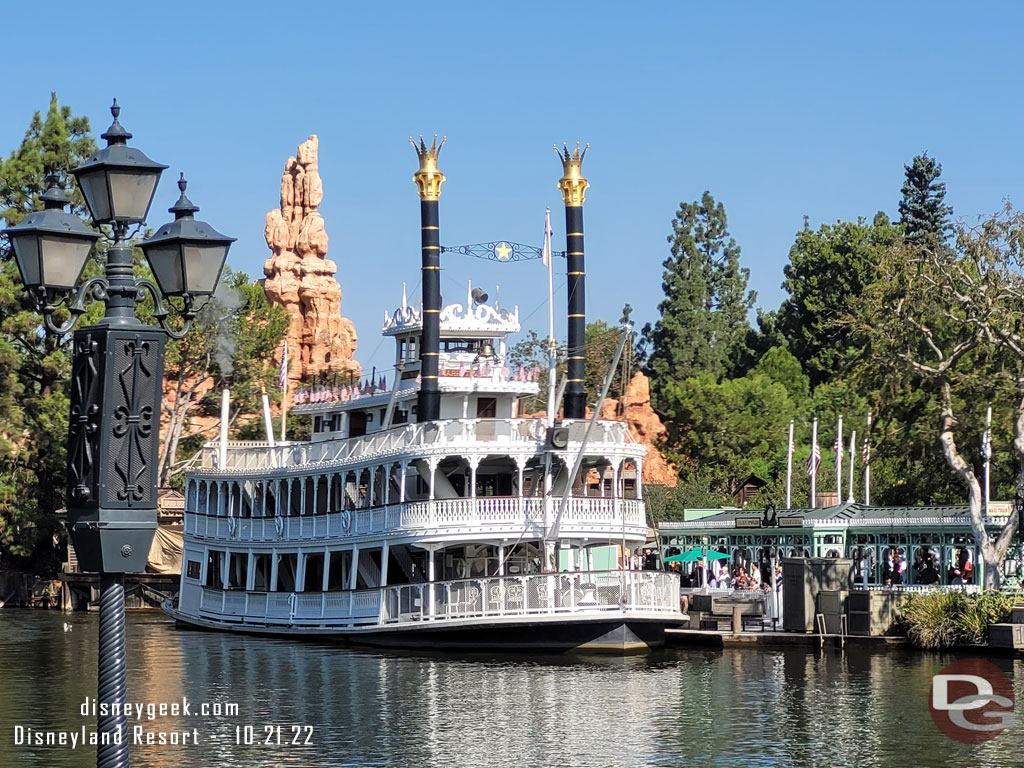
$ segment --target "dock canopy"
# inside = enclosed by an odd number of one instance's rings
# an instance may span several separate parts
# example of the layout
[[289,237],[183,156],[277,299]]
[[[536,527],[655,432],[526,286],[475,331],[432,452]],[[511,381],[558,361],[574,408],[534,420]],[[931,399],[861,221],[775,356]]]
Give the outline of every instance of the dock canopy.
[[664,562],[668,563],[675,562],[698,562],[706,557],[711,560],[724,559],[729,559],[728,554],[711,550],[707,551],[700,547],[694,547],[681,554],[671,556],[664,558]]

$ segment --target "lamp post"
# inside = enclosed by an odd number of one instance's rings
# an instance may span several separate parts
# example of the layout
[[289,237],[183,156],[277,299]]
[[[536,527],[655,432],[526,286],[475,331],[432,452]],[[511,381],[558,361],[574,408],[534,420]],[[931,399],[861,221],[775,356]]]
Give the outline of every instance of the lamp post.
[[[95,225],[108,225],[112,231],[103,274],[78,282],[92,248],[100,237],[64,208],[68,200],[56,183],[42,196],[45,208],[6,230],[24,286],[33,297],[49,332],[62,336],[73,329],[90,299],[105,302],[105,315],[95,324],[74,333],[69,426],[66,501],[69,534],[83,571],[101,574],[97,702],[109,706],[98,718],[98,768],[127,768],[129,761],[125,716],[118,705],[126,702],[124,573],[143,571],[156,526],[156,480],[165,337],[184,338],[192,324],[195,298],[214,293],[232,239],[193,218],[197,209],[185,195],[185,178],[179,180],[180,198],[170,210],[176,219],[141,244],[156,282],[134,277],[128,228],[145,222],[164,166],[127,144],[131,136],[118,122],[120,110],[115,100],[111,109],[113,123],[102,136],[108,143],[73,171]],[[150,293],[160,328],[140,322],[134,310]],[[168,324],[167,297],[180,297],[183,326],[177,330]],[[59,325],[53,315],[64,304],[71,316]]]

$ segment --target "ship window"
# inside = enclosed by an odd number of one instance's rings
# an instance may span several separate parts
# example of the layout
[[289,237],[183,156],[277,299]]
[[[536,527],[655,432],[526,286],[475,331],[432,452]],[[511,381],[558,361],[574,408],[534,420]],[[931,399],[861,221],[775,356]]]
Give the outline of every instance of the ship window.
[[393,415],[392,420],[393,425],[408,423],[408,411],[396,409]]
[[349,437],[356,437],[366,435],[367,418],[365,413],[360,411],[354,411],[350,414],[349,423]]
[[201,573],[201,562],[189,560],[187,564],[187,577],[191,579],[199,580]]
[[305,568],[304,591],[311,592],[317,592],[322,591],[323,583],[324,553],[312,553],[305,556]]
[[497,404],[497,399],[492,397],[479,397],[477,400],[477,418],[496,418]]
[[270,564],[270,554],[267,553],[253,554],[254,562],[254,579],[253,588],[257,591],[267,591],[269,586]]
[[368,411],[365,415],[365,419],[367,423],[372,423],[373,421],[373,413]]
[[320,416],[316,416],[314,419],[313,431],[317,433],[321,432],[323,425],[323,421]]
[[208,552],[207,572],[205,585],[209,587],[219,588],[223,588],[222,573],[222,565],[225,552],[214,550]]

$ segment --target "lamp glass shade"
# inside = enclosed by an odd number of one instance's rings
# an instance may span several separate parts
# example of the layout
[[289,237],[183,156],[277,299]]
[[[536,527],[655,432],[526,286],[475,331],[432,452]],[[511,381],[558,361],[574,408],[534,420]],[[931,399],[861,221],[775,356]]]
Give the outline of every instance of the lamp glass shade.
[[44,283],[48,288],[55,289],[69,290],[75,287],[89,257],[93,241],[78,238],[64,237],[53,234],[45,234],[40,239],[41,255]]
[[69,290],[75,287],[88,259],[93,242],[91,238],[69,237],[53,233],[28,232],[24,234],[10,236],[16,262],[25,287],[30,289],[42,285],[53,290]]
[[75,174],[93,219],[101,223],[116,221],[126,223],[144,221],[150,208],[162,170],[143,167],[117,168],[99,166]]
[[209,295],[213,294],[219,281],[222,269],[225,262],[229,244],[225,243],[196,244],[186,243],[183,247],[185,278],[187,282],[187,291],[194,296]]
[[161,173],[161,170],[139,169],[109,171],[108,175],[113,217],[119,221],[133,222],[145,220],[152,202]]
[[108,222],[113,220],[105,170],[101,168],[97,168],[88,172],[76,173],[76,179],[84,197],[93,220],[97,222]]
[[36,231],[21,234],[8,233],[9,238],[14,252],[16,264],[21,275],[22,281],[27,289],[32,289],[42,284],[42,268],[39,245],[41,239]]
[[185,284],[181,254],[179,243],[171,241],[163,244],[144,245],[143,250],[152,271],[155,280],[163,296],[176,296],[185,293]]

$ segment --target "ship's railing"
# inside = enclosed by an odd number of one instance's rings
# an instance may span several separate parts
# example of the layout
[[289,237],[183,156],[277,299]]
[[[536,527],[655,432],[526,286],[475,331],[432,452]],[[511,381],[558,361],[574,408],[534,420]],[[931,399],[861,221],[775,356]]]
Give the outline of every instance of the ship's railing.
[[200,615],[235,622],[247,621],[287,626],[309,625],[319,627],[429,622],[482,618],[638,611],[670,614],[679,612],[679,582],[677,574],[654,571],[594,571],[481,578],[391,586],[349,591],[319,592],[271,592],[203,587],[200,601]]
[[[544,419],[451,419],[432,422],[411,424],[359,437],[307,443],[287,444],[271,447],[265,442],[249,441],[228,443],[226,465],[221,468],[218,442],[210,442],[203,447],[202,470],[232,471],[290,469],[321,463],[351,461],[411,452],[435,446],[492,442],[513,445],[542,443],[545,435]],[[596,444],[635,443],[625,422],[598,420],[591,436],[591,442]],[[572,420],[562,422],[570,430],[568,452],[573,452],[572,443],[581,441],[586,430],[587,421]]]
[[385,587],[381,608],[381,622],[386,624],[516,616],[529,616],[581,612],[603,612],[629,610],[677,614],[680,609],[678,576],[672,573],[653,571],[616,571],[539,574],[472,579],[435,583],[409,584]]
[[[481,527],[491,526],[505,530],[510,526],[535,532],[542,530],[544,514],[542,497],[485,497],[411,502],[367,509],[348,510],[317,515],[252,517],[231,517],[186,511],[184,517],[185,533],[202,538],[235,541],[304,541],[328,538],[342,538],[407,531],[423,534],[471,527],[482,533]],[[624,527],[632,533],[636,529],[647,530],[643,500],[593,497],[570,497],[561,525],[563,532],[583,528],[614,533]],[[555,499],[552,512],[558,507]]]

